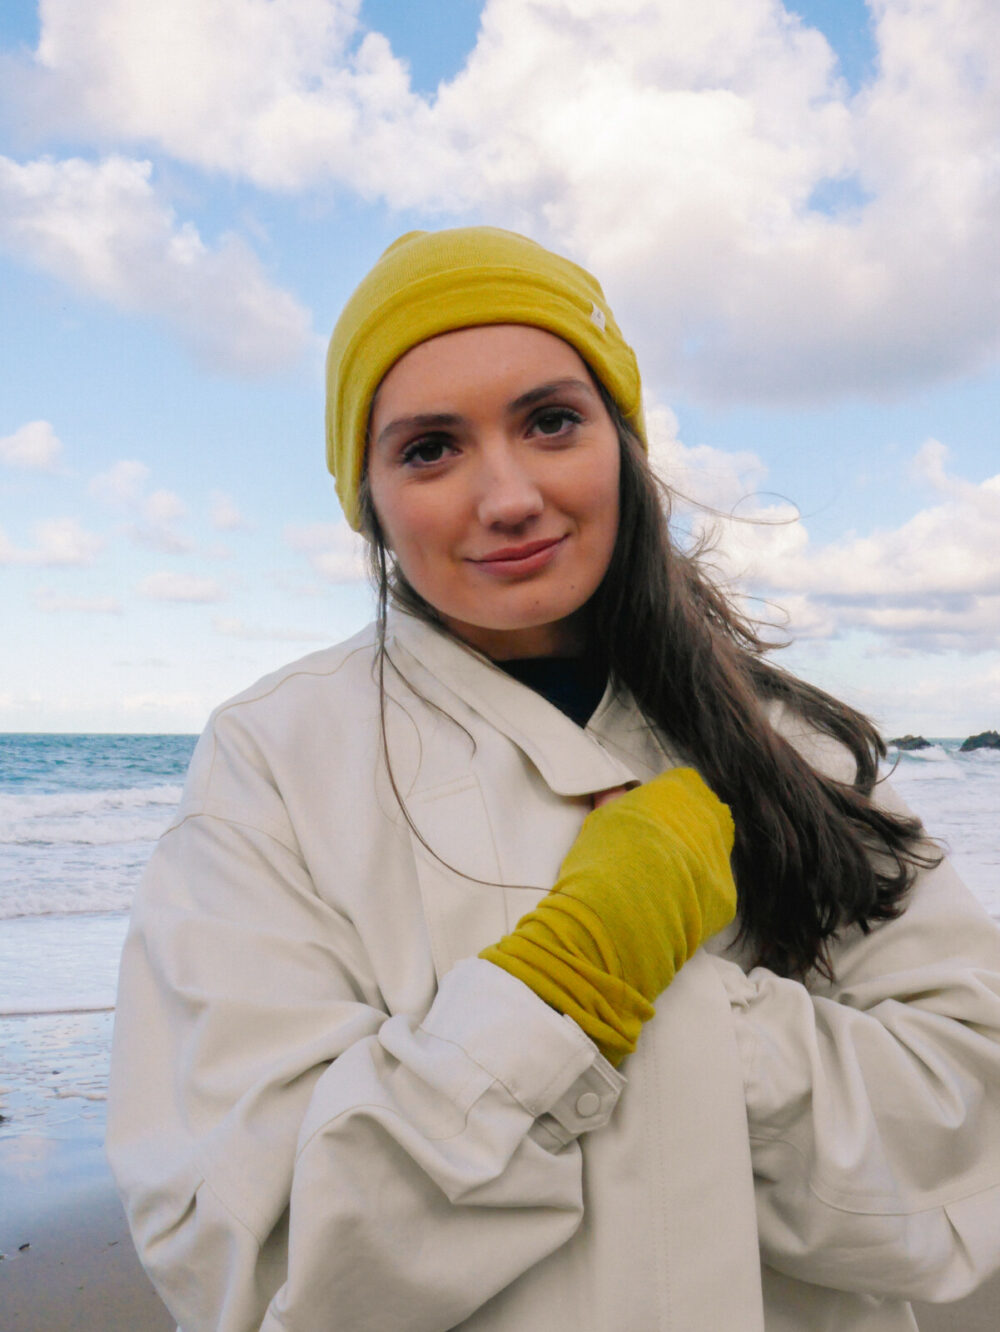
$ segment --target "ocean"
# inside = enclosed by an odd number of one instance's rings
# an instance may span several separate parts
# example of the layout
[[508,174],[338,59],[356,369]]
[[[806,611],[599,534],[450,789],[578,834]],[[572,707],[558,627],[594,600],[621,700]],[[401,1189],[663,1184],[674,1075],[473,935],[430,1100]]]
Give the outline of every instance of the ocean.
[[180,799],[184,777],[196,740],[194,736],[0,734],[0,1015],[113,1009],[118,959],[133,893],[149,854]]
[[[110,1011],[113,1007],[117,964],[134,888],[155,842],[180,798],[183,778],[197,737],[134,735],[7,735],[0,737],[0,1016]],[[946,840],[958,871],[992,916],[1000,922],[1000,751],[958,752],[959,740],[943,739],[926,750],[901,754],[892,780],[904,798],[924,820],[931,833]]]

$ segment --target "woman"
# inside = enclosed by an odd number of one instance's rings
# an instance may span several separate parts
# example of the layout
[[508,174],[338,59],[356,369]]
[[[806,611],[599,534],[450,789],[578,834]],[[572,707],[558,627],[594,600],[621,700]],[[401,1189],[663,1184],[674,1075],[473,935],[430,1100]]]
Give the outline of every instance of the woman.
[[1000,935],[875,774],[882,743],[865,718],[767,663],[752,629],[671,540],[645,458],[638,371],[595,281],[578,267],[509,232],[475,228],[402,237],[358,288],[336,326],[328,361],[328,454],[346,516],[369,540],[381,592],[378,623],[345,644],[293,663],[216,711],[197,748],[180,810],[148,866],[123,959],[107,1142],[142,1260],[183,1330],[510,1329],[893,1332],[915,1326],[907,1299],[957,1299],[1000,1263]]

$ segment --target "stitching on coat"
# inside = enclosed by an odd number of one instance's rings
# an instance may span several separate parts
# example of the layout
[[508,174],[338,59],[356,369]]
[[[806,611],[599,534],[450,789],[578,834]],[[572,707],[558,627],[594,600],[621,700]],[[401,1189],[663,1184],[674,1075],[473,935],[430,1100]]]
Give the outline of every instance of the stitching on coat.
[[209,819],[257,832],[280,845],[294,856],[305,869],[306,865],[301,850],[297,843],[275,827],[263,826],[262,821],[253,821],[241,811],[233,810],[227,811],[223,805],[216,809],[201,807],[195,808],[183,814],[164,831],[161,840],[167,837],[192,819]]
[[[246,1221],[208,1176],[202,1156],[201,1149],[197,1154],[197,1158],[203,1169],[192,1193],[192,1203],[197,1210],[197,1195],[201,1188],[207,1189],[221,1206],[254,1241],[259,1251],[263,1246],[267,1237],[260,1234],[257,1227]],[[238,1189],[231,1186],[228,1178],[223,1178],[223,1183],[227,1191],[239,1199],[241,1206],[247,1201],[241,1197]]]

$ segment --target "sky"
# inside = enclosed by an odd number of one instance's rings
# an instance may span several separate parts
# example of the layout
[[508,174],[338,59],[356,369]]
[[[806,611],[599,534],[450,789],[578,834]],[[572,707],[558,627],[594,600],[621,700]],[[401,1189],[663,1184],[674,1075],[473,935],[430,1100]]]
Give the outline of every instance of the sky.
[[1000,8],[991,0],[699,0],[146,0],[5,0],[0,22],[0,731],[199,732],[212,707],[286,661],[352,634],[372,616],[372,598],[323,461],[323,354],[341,304],[388,243],[408,229],[486,223],[522,230],[597,274],[642,367],[654,462],[675,488],[678,529],[697,537],[711,528],[718,578],[791,644],[779,657],[793,670],[872,714],[888,735],[956,736],[1000,726],[1000,273],[996,250],[1000,162]]

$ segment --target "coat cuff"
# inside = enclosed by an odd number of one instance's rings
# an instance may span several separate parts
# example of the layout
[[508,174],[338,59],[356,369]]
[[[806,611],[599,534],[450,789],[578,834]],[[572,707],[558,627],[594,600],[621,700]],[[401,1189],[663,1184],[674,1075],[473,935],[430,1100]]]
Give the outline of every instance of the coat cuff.
[[606,1123],[626,1081],[608,1062],[576,1023],[545,1004],[530,988],[504,970],[481,958],[461,960],[443,977],[436,998],[420,1027],[428,1034],[457,1045],[507,1091],[534,1118],[551,1117],[563,1131],[548,1125],[563,1141]]

